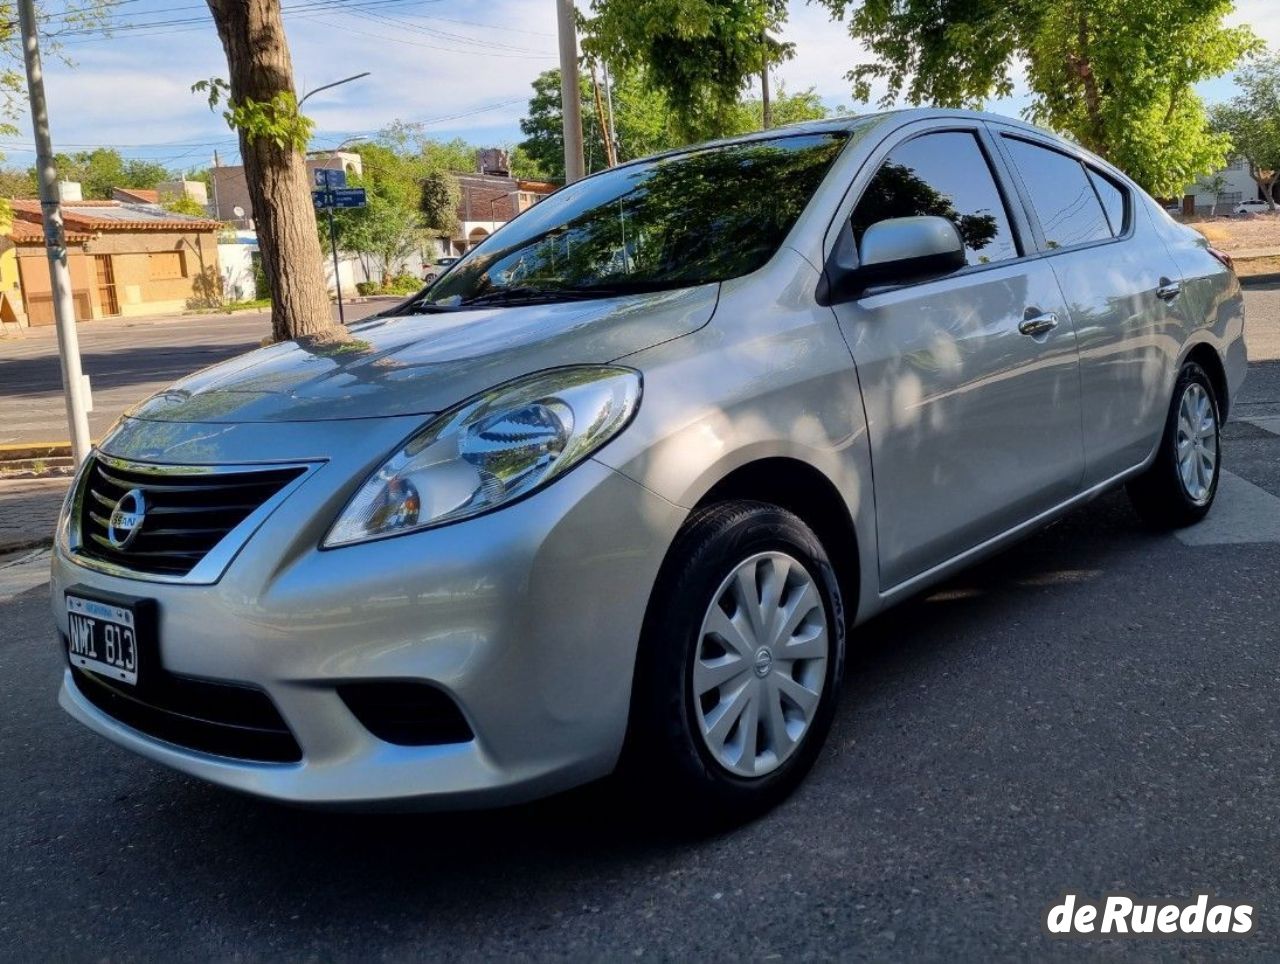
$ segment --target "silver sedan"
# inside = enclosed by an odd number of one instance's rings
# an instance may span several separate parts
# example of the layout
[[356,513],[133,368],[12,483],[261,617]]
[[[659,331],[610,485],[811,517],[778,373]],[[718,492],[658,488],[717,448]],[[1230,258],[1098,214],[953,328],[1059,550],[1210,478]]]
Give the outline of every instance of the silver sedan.
[[1173,220],[1124,174],[1076,146],[1020,122],[968,112],[917,110],[799,125],[629,163],[568,186],[505,225],[395,312],[354,326],[346,343],[279,343],[191,376],[137,406],[114,427],[79,473],[60,520],[53,569],[53,616],[64,643],[63,707],[93,731],[152,759],[229,788],[293,803],[338,806],[479,806],[526,800],[621,770],[659,808],[737,818],[779,801],[815,763],[839,699],[846,651],[864,621],[1111,487],[1127,485],[1136,510],[1155,527],[1189,526],[1211,509],[1220,476],[1219,430],[1246,371],[1241,296],[1229,259]]

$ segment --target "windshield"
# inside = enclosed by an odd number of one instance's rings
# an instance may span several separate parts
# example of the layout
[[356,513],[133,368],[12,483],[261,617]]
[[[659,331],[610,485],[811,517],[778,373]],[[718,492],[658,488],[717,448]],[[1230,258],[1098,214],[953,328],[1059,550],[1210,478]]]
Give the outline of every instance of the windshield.
[[472,250],[407,309],[537,301],[699,285],[740,276],[760,268],[778,248],[849,136],[847,130],[770,138],[712,147],[611,170],[566,187],[531,208]]

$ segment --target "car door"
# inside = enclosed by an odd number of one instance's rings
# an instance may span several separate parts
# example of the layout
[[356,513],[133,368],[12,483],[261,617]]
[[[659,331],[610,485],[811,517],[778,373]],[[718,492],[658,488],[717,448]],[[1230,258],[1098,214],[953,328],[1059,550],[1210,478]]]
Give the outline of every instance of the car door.
[[908,126],[879,148],[857,178],[835,227],[848,217],[856,241],[871,223],[891,217],[942,215],[956,223],[966,244],[967,267],[952,275],[888,289],[873,289],[833,307],[854,358],[866,408],[873,467],[881,588],[886,591],[1026,521],[1078,493],[1082,472],[1079,378],[1075,338],[1052,270],[1025,247],[1026,220],[1015,199],[1002,185],[1003,171],[982,123],[937,125]]
[[1143,462],[1150,455],[1164,425],[1169,405],[1173,371],[1185,331],[1181,274],[1170,253],[1139,210],[1128,186],[1083,155],[1024,131],[997,127],[999,144],[1019,182],[1032,217],[1034,232],[1058,281],[1075,328],[1080,354],[1086,488],[1102,483]]

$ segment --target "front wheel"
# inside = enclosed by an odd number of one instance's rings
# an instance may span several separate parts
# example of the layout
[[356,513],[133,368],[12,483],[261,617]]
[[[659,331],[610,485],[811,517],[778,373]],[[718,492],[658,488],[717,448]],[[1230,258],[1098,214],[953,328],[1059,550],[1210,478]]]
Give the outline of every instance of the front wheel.
[[842,678],[845,647],[843,601],[829,558],[814,532],[795,515],[770,504],[735,500],[697,511],[678,536],[651,600],[638,661],[625,771],[641,778],[634,783],[656,815],[730,824],[770,807],[792,790],[813,764],[830,726]]
[[1128,493],[1135,508],[1145,521],[1158,528],[1181,528],[1198,522],[1208,513],[1216,495],[1220,472],[1220,435],[1219,404],[1212,382],[1199,364],[1188,361],[1180,371],[1157,457],[1147,470],[1128,484]]

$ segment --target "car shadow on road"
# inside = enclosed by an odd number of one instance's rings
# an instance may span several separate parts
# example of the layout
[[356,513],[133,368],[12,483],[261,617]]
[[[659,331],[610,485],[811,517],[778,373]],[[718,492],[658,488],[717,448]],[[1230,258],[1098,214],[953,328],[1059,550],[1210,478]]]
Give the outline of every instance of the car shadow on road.
[[[487,812],[428,814],[355,814],[293,810],[240,797],[152,768],[134,798],[164,802],[153,819],[172,826],[150,828],[161,837],[186,839],[181,877],[211,891],[225,891],[229,875],[242,882],[233,898],[250,914],[260,900],[288,892],[303,915],[324,914],[326,924],[384,918],[417,908],[457,908],[479,893],[491,907],[551,890],[578,901],[587,882],[642,875],[655,881],[687,864],[691,852],[717,853],[736,833],[755,838],[771,816],[750,827],[697,839],[652,825],[637,802],[622,797],[615,783],[604,781],[536,803]],[[1061,587],[1103,577],[1118,559],[1149,551],[1152,543],[1168,539],[1145,532],[1121,494],[1110,494],[994,558],[871,621],[855,633],[844,697],[834,732],[857,732],[862,704],[879,691],[908,691],[934,665],[980,643],[1020,596],[1052,597]]]
[[[158,347],[153,346],[140,350],[132,345],[110,350],[89,350],[81,353],[82,370],[92,378],[94,390],[100,391],[157,383],[169,383],[200,369],[259,347],[258,340],[232,344],[205,343]],[[4,388],[0,396],[14,395],[18,396],[61,392],[60,362],[56,354],[0,360],[0,383]]]

